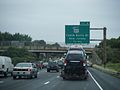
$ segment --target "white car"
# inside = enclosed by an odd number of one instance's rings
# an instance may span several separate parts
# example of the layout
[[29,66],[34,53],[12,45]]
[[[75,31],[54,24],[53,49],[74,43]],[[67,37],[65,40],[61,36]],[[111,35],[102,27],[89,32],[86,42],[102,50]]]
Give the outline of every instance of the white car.
[[14,67],[13,72],[13,79],[16,79],[17,77],[22,78],[22,77],[33,78],[33,77],[37,78],[37,73],[38,71],[36,65],[33,63],[19,63]]

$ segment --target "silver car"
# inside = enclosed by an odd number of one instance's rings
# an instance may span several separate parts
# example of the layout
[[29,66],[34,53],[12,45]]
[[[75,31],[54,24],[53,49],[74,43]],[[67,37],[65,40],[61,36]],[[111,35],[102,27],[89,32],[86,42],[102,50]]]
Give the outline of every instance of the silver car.
[[14,67],[13,72],[13,79],[15,79],[19,77],[20,78],[25,77],[29,78],[33,78],[33,77],[37,78],[37,70],[38,72],[36,65],[33,63],[19,63]]

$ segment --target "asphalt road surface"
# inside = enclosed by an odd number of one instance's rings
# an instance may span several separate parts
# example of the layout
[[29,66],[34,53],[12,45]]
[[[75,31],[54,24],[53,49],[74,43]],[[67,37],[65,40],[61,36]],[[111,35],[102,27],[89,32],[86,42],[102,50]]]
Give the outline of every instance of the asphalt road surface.
[[32,79],[28,79],[22,78],[24,79],[19,79],[13,80],[12,77],[8,77],[6,78],[0,77],[0,90],[120,90],[120,79],[116,78],[104,73],[92,68],[89,68],[88,73],[89,71],[89,76],[88,80],[63,80],[59,75],[61,74],[53,71],[54,72],[46,72],[46,69],[44,69],[38,72],[38,78]]

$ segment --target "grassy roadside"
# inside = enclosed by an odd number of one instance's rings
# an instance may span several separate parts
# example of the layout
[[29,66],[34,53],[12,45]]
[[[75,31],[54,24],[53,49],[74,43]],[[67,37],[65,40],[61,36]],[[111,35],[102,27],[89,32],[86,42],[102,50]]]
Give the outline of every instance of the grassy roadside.
[[113,63],[109,63],[105,65],[107,66],[104,68],[102,64],[102,66],[94,64],[93,67],[101,71],[109,74],[118,78],[120,78],[120,63],[112,64]]

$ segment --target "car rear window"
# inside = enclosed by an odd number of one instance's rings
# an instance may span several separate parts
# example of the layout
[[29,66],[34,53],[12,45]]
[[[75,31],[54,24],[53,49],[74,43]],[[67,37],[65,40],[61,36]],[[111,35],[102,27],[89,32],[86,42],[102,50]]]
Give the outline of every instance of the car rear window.
[[27,63],[20,63],[15,66],[17,67],[31,67],[31,64]]
[[68,50],[78,50],[82,51],[84,49],[78,48],[71,48]]
[[77,61],[85,59],[84,58],[83,54],[68,54],[66,58],[67,60],[71,60],[74,61],[72,60]]
[[58,63],[54,62],[50,62],[47,64],[52,65],[56,65]]

